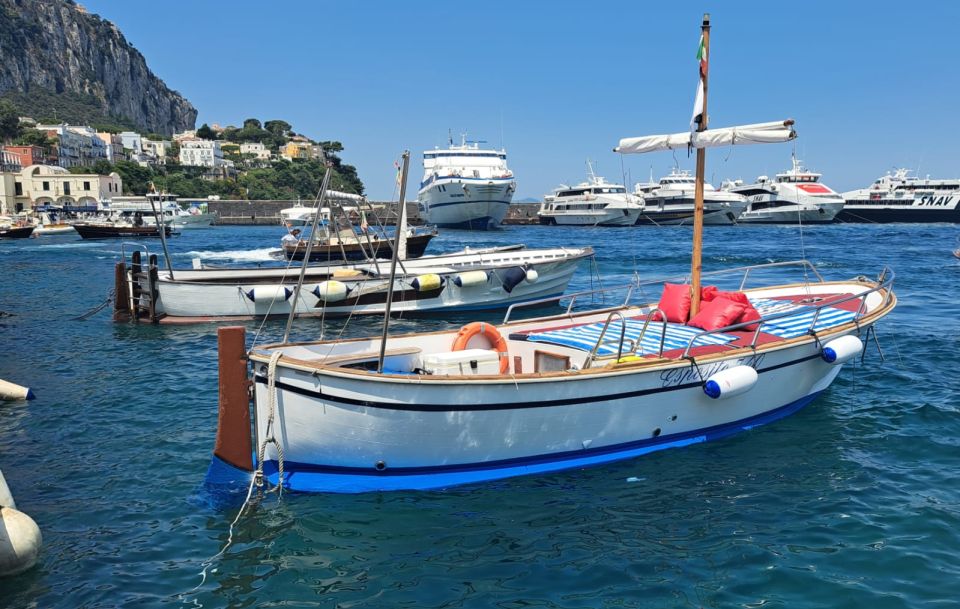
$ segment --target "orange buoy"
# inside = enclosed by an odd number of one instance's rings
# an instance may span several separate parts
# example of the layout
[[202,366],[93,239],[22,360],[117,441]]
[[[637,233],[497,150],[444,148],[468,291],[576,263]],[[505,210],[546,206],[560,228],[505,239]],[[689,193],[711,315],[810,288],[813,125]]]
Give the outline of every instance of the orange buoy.
[[482,322],[473,322],[462,327],[458,333],[452,348],[456,351],[464,350],[471,339],[479,334],[485,337],[491,344],[493,349],[498,353],[500,366],[499,370],[501,374],[507,372],[509,365],[509,355],[507,342],[493,325]]

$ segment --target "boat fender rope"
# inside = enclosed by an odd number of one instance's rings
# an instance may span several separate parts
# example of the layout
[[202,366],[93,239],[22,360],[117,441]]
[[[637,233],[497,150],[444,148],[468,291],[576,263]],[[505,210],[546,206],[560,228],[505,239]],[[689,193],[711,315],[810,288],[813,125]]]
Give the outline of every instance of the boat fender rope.
[[284,458],[282,446],[274,435],[274,421],[276,409],[276,367],[279,360],[282,356],[282,352],[276,350],[271,356],[268,366],[267,374],[268,378],[268,414],[264,439],[259,446],[257,469],[254,474],[258,489],[262,492],[264,483],[263,468],[267,444],[273,444],[277,450],[278,460],[278,483],[276,489],[278,496],[282,496],[284,472]]
[[73,318],[74,321],[84,321],[97,313],[112,302],[115,296],[115,289],[111,289],[105,301],[85,313]]

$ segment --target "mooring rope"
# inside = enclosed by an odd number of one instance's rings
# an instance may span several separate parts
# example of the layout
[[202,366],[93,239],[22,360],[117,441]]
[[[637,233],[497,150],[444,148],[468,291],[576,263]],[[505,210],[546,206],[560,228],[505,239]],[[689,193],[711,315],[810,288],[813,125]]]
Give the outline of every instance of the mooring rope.
[[105,301],[83,314],[71,319],[75,321],[83,321],[91,317],[97,313],[112,302],[113,302],[115,295],[115,289],[111,289]]

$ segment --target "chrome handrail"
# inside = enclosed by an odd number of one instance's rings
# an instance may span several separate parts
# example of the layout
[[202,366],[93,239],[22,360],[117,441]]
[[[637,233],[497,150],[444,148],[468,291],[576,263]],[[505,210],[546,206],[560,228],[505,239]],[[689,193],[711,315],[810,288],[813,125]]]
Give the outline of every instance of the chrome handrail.
[[[618,344],[617,361],[622,357],[623,346],[623,342],[625,338],[626,324],[626,320],[620,311],[613,311],[608,316],[595,345],[591,350],[585,361],[584,368],[590,367],[590,366],[596,358],[598,350],[603,343],[603,339],[608,328],[614,317],[619,317],[621,325],[620,339]],[[630,350],[635,352],[636,345]]]
[[634,355],[637,347],[642,344],[642,340],[649,325],[652,320],[655,313],[660,313],[662,327],[660,343],[658,352],[658,356],[662,357],[663,355],[667,325],[667,318],[663,310],[658,306],[650,310],[646,318],[640,334],[637,340],[633,352],[629,355]]
[[[832,299],[825,303],[816,306],[814,317],[807,329],[808,334],[813,333],[818,318],[823,308],[857,300],[861,302],[853,321],[858,321],[866,308],[866,301],[868,296],[883,289],[887,290],[884,300],[883,305],[889,303],[892,296],[892,290],[888,289],[892,286],[896,274],[888,267],[884,267],[877,279],[877,285],[867,291],[837,299]],[[758,324],[749,348],[755,348],[763,325],[771,321],[795,315],[797,311],[785,311],[758,319],[736,324],[715,330],[703,331],[690,338],[680,358],[688,358],[694,342],[701,337],[713,334],[720,334],[752,325]],[[734,349],[739,347],[729,346]]]
[[121,242],[121,259],[125,264],[127,260],[126,250],[126,246],[130,246],[134,249],[138,249],[142,250],[145,256],[145,260],[149,260],[149,252],[146,244],[135,242]]

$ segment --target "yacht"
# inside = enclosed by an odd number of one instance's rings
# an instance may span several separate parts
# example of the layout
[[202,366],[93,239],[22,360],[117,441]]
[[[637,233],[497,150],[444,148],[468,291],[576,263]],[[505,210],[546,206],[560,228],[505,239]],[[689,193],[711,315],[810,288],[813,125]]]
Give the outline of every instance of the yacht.
[[[670,174],[656,183],[636,184],[634,193],[644,201],[636,225],[684,225],[693,223],[695,180],[688,171],[673,169]],[[704,183],[704,208],[703,221],[704,225],[729,225],[735,223],[747,205],[746,197],[735,193],[717,190],[710,184]]]
[[737,223],[766,223],[770,224],[825,223],[833,222],[836,215],[844,207],[844,200],[842,196],[820,182],[821,174],[809,171],[803,167],[801,162],[792,155],[792,168],[788,171],[777,174],[772,182],[767,176],[759,176],[753,184],[745,184],[740,180],[724,182],[720,189],[747,196],[747,207],[738,219]]
[[506,214],[516,187],[513,172],[507,168],[505,150],[481,149],[478,142],[467,141],[464,134],[460,145],[454,145],[451,137],[448,149],[438,149],[423,152],[424,175],[418,195],[419,212],[425,222],[443,228],[482,230],[496,228]]
[[913,223],[932,222],[960,222],[960,179],[931,180],[911,176],[908,169],[898,169],[878,179],[869,187],[843,193],[846,204],[836,219],[845,222],[909,222]]
[[609,183],[602,177],[596,176],[588,160],[588,180],[573,187],[562,186],[546,197],[538,213],[540,223],[546,225],[617,226],[632,226],[639,216],[641,209],[640,201],[629,193],[623,185]]
[[108,202],[101,203],[101,212],[107,215],[111,220],[131,221],[137,216],[142,217],[143,224],[153,226],[155,222],[155,210],[162,213],[164,223],[175,231],[187,229],[209,228],[216,219],[216,213],[206,211],[206,203],[202,204],[204,210],[199,206],[191,206],[189,210],[182,208],[178,202],[177,195],[165,193],[148,193],[144,196],[128,196],[114,197]]

